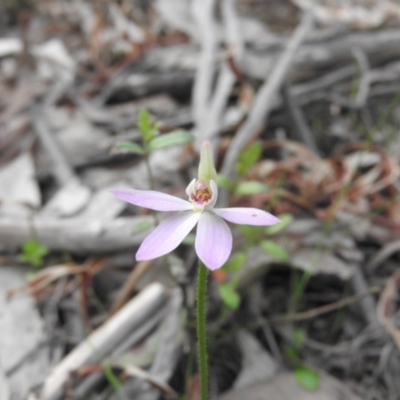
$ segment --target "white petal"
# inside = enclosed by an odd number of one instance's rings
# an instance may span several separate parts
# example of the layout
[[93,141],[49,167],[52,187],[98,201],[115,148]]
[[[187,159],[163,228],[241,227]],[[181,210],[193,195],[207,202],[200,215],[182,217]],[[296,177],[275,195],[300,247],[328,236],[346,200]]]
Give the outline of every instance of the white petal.
[[136,254],[136,260],[145,260],[157,258],[174,250],[190,232],[200,219],[201,214],[190,211],[184,211],[165,220],[159,225],[145,238]]
[[196,252],[200,259],[209,269],[214,270],[219,268],[228,260],[232,247],[232,234],[227,224],[219,217],[211,212],[204,211],[201,215],[198,225],[195,246]]
[[272,225],[281,221],[278,218],[269,213],[259,209],[255,208],[215,208],[211,211],[228,221],[238,224],[245,224],[250,225],[263,226]]
[[210,180],[210,187],[212,194],[212,196],[209,203],[206,205],[205,209],[207,210],[212,209],[215,205],[217,201],[218,197],[218,189],[217,185],[214,180]]
[[192,209],[192,204],[187,201],[171,195],[156,191],[148,190],[141,190],[129,189],[127,190],[112,190],[111,193],[115,196],[134,205],[143,207],[159,211],[180,211]]
[[191,196],[193,193],[195,189],[196,179],[193,179],[187,187],[186,189],[186,193],[189,198],[191,198]]

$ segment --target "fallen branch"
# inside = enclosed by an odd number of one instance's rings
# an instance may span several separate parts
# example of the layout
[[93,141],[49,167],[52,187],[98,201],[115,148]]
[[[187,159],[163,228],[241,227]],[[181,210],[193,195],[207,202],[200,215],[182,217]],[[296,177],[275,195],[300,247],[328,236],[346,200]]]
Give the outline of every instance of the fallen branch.
[[[292,64],[298,48],[309,32],[312,26],[313,19],[311,13],[306,13],[303,18],[301,23],[294,33],[290,42],[272,72],[267,78],[257,95],[249,115],[247,119],[235,136],[225,156],[222,170],[222,174],[228,177],[232,177],[234,173],[234,168],[238,154],[243,150],[248,143],[258,135],[274,103],[274,100]],[[223,195],[221,202],[226,204],[227,199],[227,195],[226,191],[221,191]]]
[[93,332],[90,336],[63,359],[60,364],[55,367],[46,380],[42,392],[41,400],[54,400],[62,398],[63,387],[67,383],[71,373],[84,366],[100,362],[106,356],[134,331],[140,328],[147,319],[150,316],[166,303],[167,294],[163,286],[157,283],[153,283],[134,298],[122,309],[102,326]]
[[375,293],[379,293],[382,289],[382,287],[378,285],[370,288],[366,291],[335,302],[326,305],[302,312],[285,316],[280,316],[272,317],[262,323],[267,323],[272,325],[279,324],[283,324],[297,321],[301,321],[314,318],[327,313],[337,310],[341,308],[346,307],[360,301],[365,298]]
[[215,0],[194,0],[192,3],[192,14],[198,26],[201,36],[201,40],[202,50],[199,57],[192,97],[193,113],[196,126],[199,131],[199,137],[202,137],[204,128],[207,120],[207,115],[209,111],[208,106],[210,100],[215,68],[215,60],[217,49],[217,38],[214,15]]
[[0,220],[0,249],[9,250],[21,247],[23,243],[32,238],[32,226],[39,241],[52,250],[70,251],[76,253],[92,253],[96,254],[130,249],[134,246],[140,244],[148,230],[153,225],[153,219],[149,217],[122,217],[111,220],[75,218],[65,219],[37,217],[30,219],[17,219],[3,216]]

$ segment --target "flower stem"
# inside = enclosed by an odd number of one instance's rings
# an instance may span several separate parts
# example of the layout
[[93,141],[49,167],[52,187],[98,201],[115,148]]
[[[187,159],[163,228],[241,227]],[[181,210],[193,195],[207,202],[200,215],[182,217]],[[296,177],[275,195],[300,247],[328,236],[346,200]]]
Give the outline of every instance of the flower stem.
[[[153,174],[149,159],[149,153],[146,152],[144,159],[148,176],[150,189],[153,190],[155,189],[154,180]],[[158,226],[160,221],[156,213],[152,212],[154,222],[155,226]]]
[[208,400],[208,371],[207,348],[206,323],[206,302],[207,278],[208,270],[203,263],[199,260],[197,288],[197,319],[198,353],[198,360],[200,379],[201,400]]
[[153,174],[150,163],[149,158],[149,154],[146,154],[144,158],[145,163],[149,181],[151,191],[152,190],[154,190],[154,179]]

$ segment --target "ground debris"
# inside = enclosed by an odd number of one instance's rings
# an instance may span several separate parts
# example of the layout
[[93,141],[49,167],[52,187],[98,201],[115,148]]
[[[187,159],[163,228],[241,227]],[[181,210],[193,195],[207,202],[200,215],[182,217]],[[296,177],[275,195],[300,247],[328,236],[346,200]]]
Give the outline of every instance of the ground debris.
[[[396,399],[399,393],[400,339],[398,324],[400,205],[400,149],[397,132],[400,120],[400,6],[393,0],[324,0],[317,3],[306,0],[231,0],[95,1],[0,1],[0,340],[0,397],[7,400],[112,399],[131,397],[136,399],[199,398],[199,377],[196,367],[194,322],[196,260],[191,233],[174,253],[155,260],[136,261],[135,252],[149,231],[163,221],[164,216],[126,204],[109,194],[116,189],[158,190],[186,199],[185,189],[195,173],[199,147],[204,139],[212,141],[217,163],[220,206],[261,208],[281,217],[282,226],[234,228],[232,256],[224,267],[210,274],[208,306],[211,396],[222,399],[288,399],[365,400]],[[305,367],[319,377],[319,390],[307,392],[295,378],[296,369]],[[159,147],[151,147],[154,134]]]

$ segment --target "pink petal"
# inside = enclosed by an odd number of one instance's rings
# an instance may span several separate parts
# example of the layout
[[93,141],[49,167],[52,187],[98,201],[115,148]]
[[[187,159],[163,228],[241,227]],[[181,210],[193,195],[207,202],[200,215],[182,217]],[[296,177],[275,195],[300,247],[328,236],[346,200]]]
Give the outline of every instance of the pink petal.
[[187,201],[171,195],[155,191],[149,190],[141,190],[129,189],[127,190],[112,190],[111,193],[115,196],[123,200],[135,205],[159,211],[180,211],[192,209],[192,205]]
[[211,211],[228,221],[234,223],[238,224],[255,225],[257,226],[272,225],[277,223],[281,221],[276,217],[269,213],[259,209],[255,208],[215,208]]
[[201,214],[190,211],[179,213],[165,220],[159,225],[145,238],[136,254],[136,258],[138,261],[143,260],[147,260],[159,257],[168,253],[174,250],[190,232],[200,219]]
[[227,260],[231,252],[232,246],[232,234],[227,224],[219,217],[212,212],[206,211],[201,214],[201,217],[198,224],[195,246],[196,252],[200,259],[209,269],[214,270],[220,268]]

